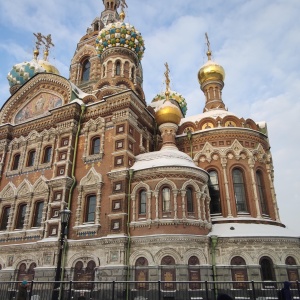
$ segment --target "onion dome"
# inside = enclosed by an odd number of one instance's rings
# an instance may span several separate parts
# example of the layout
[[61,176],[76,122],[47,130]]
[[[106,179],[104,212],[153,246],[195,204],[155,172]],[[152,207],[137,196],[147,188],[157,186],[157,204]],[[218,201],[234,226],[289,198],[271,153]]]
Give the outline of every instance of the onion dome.
[[179,107],[167,100],[157,109],[155,116],[156,121],[158,125],[160,125],[164,123],[173,123],[177,125],[180,123],[182,116],[181,109],[180,111]]
[[48,51],[46,51],[44,52],[44,56],[43,60],[39,60],[38,62],[40,66],[44,68],[47,73],[51,73],[59,75],[60,74],[57,68],[48,61],[48,53],[49,55]]
[[[175,100],[179,105],[183,114],[184,118],[185,117],[187,110],[187,103],[185,98],[180,94],[174,91],[171,91],[170,89],[169,93],[170,93],[169,97],[171,100]],[[166,100],[166,96],[164,92],[163,92],[159,94],[158,94],[153,98],[152,102],[163,101],[161,100]]]
[[42,73],[47,71],[38,63],[36,59],[31,60],[33,61],[28,62],[24,62],[14,65],[12,69],[8,74],[7,78],[9,83],[11,92],[16,90],[17,89],[36,74],[37,73]]
[[145,49],[144,45],[144,41],[139,31],[136,30],[131,24],[125,23],[122,20],[117,22],[109,24],[100,31],[96,40],[96,48],[98,52],[99,58],[105,50],[115,47],[123,47],[131,50],[138,56],[139,60],[141,60]]
[[222,66],[218,64],[211,60],[209,53],[208,51],[208,56],[209,60],[201,67],[198,73],[198,79],[200,84],[203,85],[205,82],[210,81],[221,81],[223,82],[225,78],[225,72]]

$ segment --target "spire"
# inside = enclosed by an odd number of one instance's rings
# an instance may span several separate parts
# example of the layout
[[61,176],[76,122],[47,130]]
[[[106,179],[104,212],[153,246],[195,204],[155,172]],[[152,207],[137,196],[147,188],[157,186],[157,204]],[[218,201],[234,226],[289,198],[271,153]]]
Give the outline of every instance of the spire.
[[44,40],[43,42],[45,46],[44,57],[43,59],[46,61],[47,61],[49,53],[49,50],[52,45],[54,48],[54,44],[52,42],[51,34],[50,34],[46,36],[42,36],[42,37]]
[[169,101],[170,91],[170,80],[169,76],[170,70],[168,64],[169,63],[165,63],[166,70],[164,74],[166,79],[165,78],[166,88],[165,94],[166,96],[166,100]]
[[40,48],[43,43],[43,37],[41,33],[33,33],[33,34],[36,38],[36,46],[34,52],[34,58],[36,61],[39,54],[39,50]]
[[210,48],[210,44],[209,40],[208,35],[206,32],[205,35],[207,43],[207,50],[206,55],[207,53],[208,60],[211,60],[212,53]]

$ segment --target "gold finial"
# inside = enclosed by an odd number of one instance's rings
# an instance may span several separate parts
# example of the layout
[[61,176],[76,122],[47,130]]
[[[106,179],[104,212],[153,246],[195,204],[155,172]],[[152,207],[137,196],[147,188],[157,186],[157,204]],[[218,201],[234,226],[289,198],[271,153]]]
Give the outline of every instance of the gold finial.
[[210,43],[209,40],[208,35],[206,32],[205,35],[207,43],[207,47],[208,49],[206,53],[209,61],[210,59],[211,61],[211,55],[212,55],[210,47]]
[[52,45],[54,48],[54,44],[52,43],[52,39],[51,34],[50,34],[46,36],[42,36],[42,38],[45,40],[41,42],[43,42],[45,46],[44,57],[43,59],[46,61],[48,57],[49,53],[49,50]]
[[165,63],[166,70],[164,74],[166,79],[165,81],[166,83],[166,90],[165,94],[166,96],[166,100],[169,101],[170,89],[170,80],[169,76],[170,70],[168,64],[169,63]]
[[125,14],[124,10],[125,6],[127,8],[128,6],[126,2],[126,0],[120,0],[120,4],[121,8],[120,18],[123,23],[124,20],[126,15]]
[[33,34],[36,38],[36,49],[34,51],[34,59],[38,59],[37,58],[39,54],[39,50],[41,46],[43,43],[43,37],[41,33],[33,33]]

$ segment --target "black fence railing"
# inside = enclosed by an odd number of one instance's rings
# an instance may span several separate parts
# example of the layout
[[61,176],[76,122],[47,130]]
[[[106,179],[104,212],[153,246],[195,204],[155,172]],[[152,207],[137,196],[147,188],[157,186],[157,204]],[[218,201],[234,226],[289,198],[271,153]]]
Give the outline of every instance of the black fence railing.
[[[101,300],[189,300],[216,300],[218,294],[225,293],[229,295],[236,300],[277,300],[279,292],[283,286],[283,282],[258,282],[254,281],[240,282],[211,282],[206,281],[176,282],[151,281],[143,282],[122,282],[118,281],[106,282],[88,282],[66,281],[60,283],[59,291],[61,300]],[[51,300],[54,286],[54,282],[31,281],[28,285],[28,300]],[[0,300],[13,300],[17,298],[20,282],[0,282]],[[300,282],[292,282],[291,288],[292,300],[300,300]]]

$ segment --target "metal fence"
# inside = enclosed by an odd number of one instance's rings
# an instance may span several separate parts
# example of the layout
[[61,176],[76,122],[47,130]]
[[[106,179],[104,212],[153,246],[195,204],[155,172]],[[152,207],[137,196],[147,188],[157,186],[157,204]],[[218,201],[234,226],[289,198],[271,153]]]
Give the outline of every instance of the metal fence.
[[[60,283],[60,288],[55,292],[60,293],[60,300],[90,300],[94,299],[109,300],[196,300],[216,300],[218,294],[225,293],[229,295],[236,300],[277,300],[279,292],[283,286],[283,282],[256,282],[252,281],[244,282],[215,282],[203,281],[181,282],[167,282],[157,281],[153,282],[149,281],[145,282],[122,282],[118,281],[108,282],[88,282],[66,281]],[[51,300],[53,294],[54,282],[31,281],[28,285],[28,300]],[[18,290],[20,282],[0,282],[0,300],[13,300],[17,298]],[[300,299],[300,282],[292,282],[291,288],[292,298],[295,300]]]

